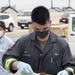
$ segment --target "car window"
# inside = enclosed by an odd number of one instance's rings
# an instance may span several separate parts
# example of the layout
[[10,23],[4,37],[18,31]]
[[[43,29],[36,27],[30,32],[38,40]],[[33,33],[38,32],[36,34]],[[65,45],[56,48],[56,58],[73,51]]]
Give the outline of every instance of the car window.
[[66,13],[62,16],[65,17],[69,17],[70,14],[68,13]]
[[73,17],[72,20],[72,29],[75,33],[75,17]]
[[9,18],[9,15],[0,15],[0,20],[7,19]]
[[19,16],[31,16],[31,12],[21,12]]

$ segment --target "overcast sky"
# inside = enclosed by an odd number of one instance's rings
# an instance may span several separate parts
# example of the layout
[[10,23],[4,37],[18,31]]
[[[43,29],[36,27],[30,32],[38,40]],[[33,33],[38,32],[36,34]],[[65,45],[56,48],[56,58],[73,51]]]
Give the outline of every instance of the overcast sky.
[[[10,0],[11,5],[12,6],[16,6],[16,9],[21,10],[32,9],[37,6],[42,5],[48,8],[52,7],[51,6],[51,0]],[[69,0],[53,0],[53,6],[62,8],[63,7],[68,6],[68,2]],[[7,5],[8,7],[8,2],[9,0],[0,0],[0,9],[2,6],[6,6]],[[72,6],[75,10],[75,0],[70,0],[71,3],[70,2],[71,8]]]

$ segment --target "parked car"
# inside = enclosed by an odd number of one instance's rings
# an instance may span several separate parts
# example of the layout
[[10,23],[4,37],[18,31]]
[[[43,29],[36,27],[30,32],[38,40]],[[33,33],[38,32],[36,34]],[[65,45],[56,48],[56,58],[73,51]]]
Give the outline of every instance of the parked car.
[[6,13],[0,13],[0,21],[3,21],[5,23],[6,29],[8,29],[9,32],[12,32],[14,27],[14,21],[11,15]]
[[61,23],[68,23],[69,19],[69,17],[70,13],[65,13],[60,17],[62,18],[58,21]]
[[22,12],[18,15],[18,26],[22,27],[20,28],[23,29],[25,28],[23,27],[29,27],[29,24],[31,24],[31,10],[26,10]]

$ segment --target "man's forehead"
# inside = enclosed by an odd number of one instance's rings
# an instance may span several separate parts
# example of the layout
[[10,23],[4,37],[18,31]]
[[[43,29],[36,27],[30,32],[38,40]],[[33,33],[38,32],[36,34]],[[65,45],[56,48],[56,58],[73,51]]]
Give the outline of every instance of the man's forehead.
[[0,27],[2,30],[3,28],[0,26]]
[[3,27],[0,26],[0,30],[4,30]]
[[43,25],[36,23],[31,24],[34,26],[32,27],[41,28],[49,27],[49,23],[48,23],[44,25]]

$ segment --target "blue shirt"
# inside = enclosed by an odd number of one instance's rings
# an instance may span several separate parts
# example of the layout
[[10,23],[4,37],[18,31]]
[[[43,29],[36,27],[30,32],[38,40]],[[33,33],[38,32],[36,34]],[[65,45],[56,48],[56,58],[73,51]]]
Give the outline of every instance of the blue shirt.
[[11,39],[4,35],[0,40],[0,75],[9,75],[11,74],[7,72],[2,66],[2,57],[5,52],[8,48],[11,48],[14,44],[14,43]]
[[13,45],[14,43],[11,39],[4,35],[0,40],[0,50],[3,50],[3,53],[5,51]]

